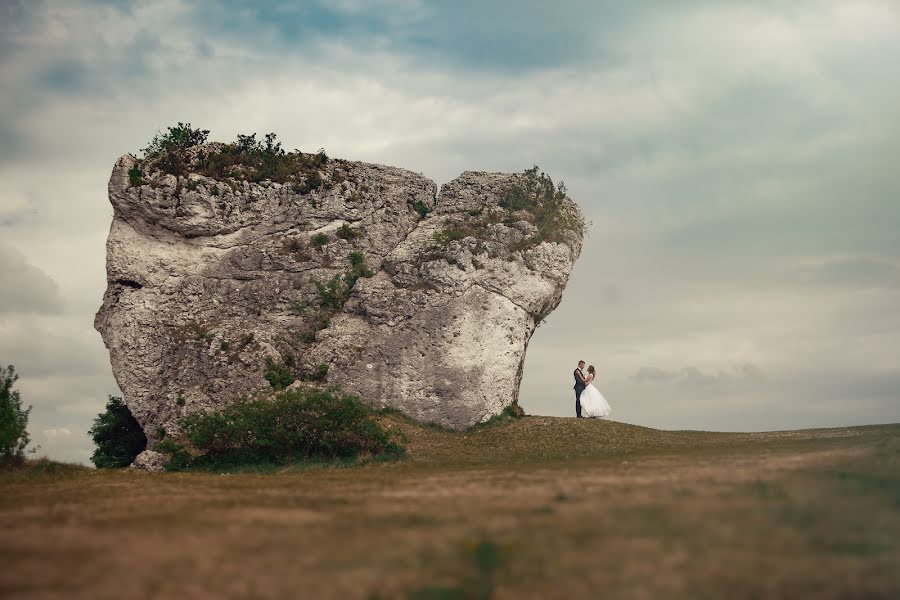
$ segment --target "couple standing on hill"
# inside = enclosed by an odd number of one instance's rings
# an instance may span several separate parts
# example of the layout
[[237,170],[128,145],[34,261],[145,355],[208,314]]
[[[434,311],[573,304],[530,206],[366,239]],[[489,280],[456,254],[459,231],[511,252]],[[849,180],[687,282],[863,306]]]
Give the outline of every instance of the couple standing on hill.
[[576,418],[600,418],[607,417],[611,411],[611,407],[599,391],[593,384],[595,377],[595,369],[593,365],[589,366],[586,374],[584,370],[585,362],[581,360],[574,372],[575,383],[574,387],[576,400]]

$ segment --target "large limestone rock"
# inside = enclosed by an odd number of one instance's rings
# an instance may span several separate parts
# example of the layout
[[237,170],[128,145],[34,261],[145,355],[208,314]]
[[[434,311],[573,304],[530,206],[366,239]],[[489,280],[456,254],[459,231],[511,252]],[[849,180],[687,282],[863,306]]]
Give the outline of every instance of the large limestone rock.
[[[434,182],[404,169],[331,159],[317,170],[323,185],[311,191],[294,185],[207,177],[194,172],[175,177],[145,165],[141,180],[135,181],[136,158],[128,154],[117,161],[108,185],[114,216],[107,244],[108,287],[94,324],[110,351],[113,371],[129,407],[152,443],[175,430],[186,412],[219,406],[238,396],[271,389],[265,376],[273,367],[346,388],[374,406],[394,406],[415,418],[459,428],[483,421],[517,400],[526,348],[537,323],[557,306],[581,247],[581,212],[568,198],[559,203],[562,216],[579,226],[563,230],[555,242],[543,241],[529,212],[498,207],[510,188],[525,181],[526,175],[466,172],[437,192]],[[345,273],[352,273],[355,284],[348,294]]]

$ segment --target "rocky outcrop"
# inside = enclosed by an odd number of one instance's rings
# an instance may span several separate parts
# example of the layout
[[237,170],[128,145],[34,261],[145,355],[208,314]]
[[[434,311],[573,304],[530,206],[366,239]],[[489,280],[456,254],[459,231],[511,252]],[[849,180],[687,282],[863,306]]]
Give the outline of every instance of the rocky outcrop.
[[[316,186],[206,176],[190,170],[174,176],[127,155],[117,160],[108,185],[114,216],[107,244],[108,286],[94,324],[109,349],[114,373],[127,403],[152,443],[177,429],[177,423],[186,412],[219,406],[238,396],[288,384],[294,377],[339,385],[375,406],[394,406],[415,418],[459,428],[483,421],[517,400],[526,348],[537,323],[557,306],[581,247],[581,217],[576,205],[558,193],[550,217],[509,199],[511,193],[534,195],[535,174],[465,173],[440,189],[423,176],[398,168],[332,159],[315,168]],[[196,151],[215,151],[215,144]]]
[[130,467],[138,470],[153,471],[164,471],[168,460],[164,454],[151,450],[144,450],[135,458]]

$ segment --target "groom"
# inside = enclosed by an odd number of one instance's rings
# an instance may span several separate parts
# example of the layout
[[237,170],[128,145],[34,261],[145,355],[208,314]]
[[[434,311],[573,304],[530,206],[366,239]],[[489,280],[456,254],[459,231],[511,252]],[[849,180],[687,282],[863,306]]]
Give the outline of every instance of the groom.
[[576,418],[582,418],[580,397],[586,386],[585,381],[585,376],[584,371],[585,361],[582,360],[578,362],[578,367],[574,372],[575,383],[574,387],[576,400]]

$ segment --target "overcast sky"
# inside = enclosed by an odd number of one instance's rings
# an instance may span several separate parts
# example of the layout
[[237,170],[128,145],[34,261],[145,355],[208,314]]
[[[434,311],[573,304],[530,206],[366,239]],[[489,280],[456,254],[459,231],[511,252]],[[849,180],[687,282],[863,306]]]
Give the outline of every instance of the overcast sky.
[[409,168],[444,184],[464,170],[519,171],[537,163],[556,180],[562,180],[593,224],[561,306],[536,333],[529,348],[520,403],[531,414],[573,415],[571,372],[580,357],[594,364],[616,420],[663,428],[761,430],[900,422],[900,4],[894,0],[683,0],[676,2],[329,0],[314,2],[64,1],[0,0],[0,364],[15,364],[24,401],[34,405],[29,429],[45,455],[85,463],[93,449],[85,432],[116,388],[105,347],[91,324],[105,288],[104,245],[112,214],[105,191],[115,158],[144,147],[155,131],[184,120],[211,130],[211,139],[229,141],[238,133],[275,131],[286,147]]

